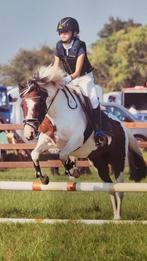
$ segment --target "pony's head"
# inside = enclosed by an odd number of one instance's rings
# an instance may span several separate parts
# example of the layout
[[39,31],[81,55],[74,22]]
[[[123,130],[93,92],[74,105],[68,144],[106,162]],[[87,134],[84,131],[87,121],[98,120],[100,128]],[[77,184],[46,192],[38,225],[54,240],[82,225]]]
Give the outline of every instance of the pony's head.
[[47,67],[43,66],[34,74],[33,78],[28,81],[20,82],[19,85],[20,96],[22,100],[21,104],[24,116],[24,134],[25,138],[29,140],[34,139],[37,130],[39,125],[42,121],[44,118],[47,111],[46,102],[46,98],[50,101],[52,100],[58,89],[62,86],[63,86],[63,78],[64,74],[62,70],[58,68],[53,66],[49,66]]
[[46,112],[46,99],[48,95],[46,91],[45,90],[40,88],[33,80],[29,80],[31,81],[23,82],[19,83],[19,86],[20,96],[22,100],[21,105],[23,111],[24,117],[24,135],[26,139],[30,140],[35,138],[39,124],[41,123],[45,116]]

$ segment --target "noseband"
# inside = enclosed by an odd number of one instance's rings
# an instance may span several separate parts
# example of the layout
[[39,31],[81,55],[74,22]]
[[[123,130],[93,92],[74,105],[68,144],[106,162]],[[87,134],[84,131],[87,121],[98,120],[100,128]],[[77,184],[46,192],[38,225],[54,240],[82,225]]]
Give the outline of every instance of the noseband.
[[38,119],[26,119],[28,120],[23,120],[24,128],[26,124],[27,125],[33,128],[36,136],[38,133],[38,128],[40,123]]

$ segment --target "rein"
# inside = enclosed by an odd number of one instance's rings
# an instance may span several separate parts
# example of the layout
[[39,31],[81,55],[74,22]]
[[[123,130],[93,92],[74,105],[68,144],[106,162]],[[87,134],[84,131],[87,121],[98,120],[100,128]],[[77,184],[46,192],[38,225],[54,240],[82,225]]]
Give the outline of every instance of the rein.
[[56,97],[59,91],[59,90],[58,88],[54,96],[51,101],[50,105],[48,106],[47,111],[48,112]]
[[[74,96],[67,86],[65,86],[66,91],[63,89],[62,90],[67,100],[67,102],[70,109],[76,109],[78,107],[78,104]],[[69,102],[69,97],[68,97],[67,92],[68,92],[74,101],[75,102],[75,107],[72,107]],[[66,91],[68,91],[66,92]]]
[[[76,109],[78,106],[78,104],[74,96],[67,86],[65,86],[66,91],[63,89],[61,89],[65,96],[67,100],[68,107],[71,109]],[[48,112],[52,105],[60,89],[57,89],[57,90],[53,98],[52,99],[50,104],[48,108],[47,107],[47,112]],[[68,92],[74,101],[75,103],[75,107],[73,107],[71,106],[69,101],[69,97],[67,93]]]

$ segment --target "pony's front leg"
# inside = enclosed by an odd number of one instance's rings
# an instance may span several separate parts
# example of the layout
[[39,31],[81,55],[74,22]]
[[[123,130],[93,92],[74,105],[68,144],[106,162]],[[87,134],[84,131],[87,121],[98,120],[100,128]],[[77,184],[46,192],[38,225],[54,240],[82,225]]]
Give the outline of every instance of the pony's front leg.
[[39,136],[39,138],[37,144],[35,148],[31,153],[31,157],[33,162],[36,174],[36,178],[40,178],[40,179],[43,184],[47,184],[49,183],[49,179],[47,175],[43,175],[42,172],[39,162],[39,157],[41,153],[49,149],[52,144],[53,146],[53,143],[51,143],[51,139],[50,138],[47,134],[43,133],[42,132]]

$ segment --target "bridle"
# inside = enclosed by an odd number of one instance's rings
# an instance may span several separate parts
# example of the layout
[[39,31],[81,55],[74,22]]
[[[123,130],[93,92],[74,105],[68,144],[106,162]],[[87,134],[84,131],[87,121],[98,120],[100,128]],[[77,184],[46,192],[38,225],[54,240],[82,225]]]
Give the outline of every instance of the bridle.
[[[67,86],[64,86],[64,90],[62,84],[61,86],[63,88],[59,89],[59,87],[55,93],[55,94],[51,100],[50,104],[49,105],[46,109],[45,114],[49,111],[57,96],[60,90],[61,91],[64,93],[64,94],[67,100],[68,107],[73,110],[74,108],[75,110],[78,106],[78,104],[75,97],[74,96]],[[27,125],[28,125],[34,129],[36,135],[37,133],[38,135],[38,128],[41,122],[40,122],[38,118],[30,118],[32,119],[27,119],[23,120],[24,126]],[[25,90],[25,94],[31,91],[32,88],[33,90],[34,85],[41,90],[41,89],[45,92],[47,93],[44,89],[44,88],[39,87],[41,86],[37,83],[37,79],[31,82],[31,84],[30,86],[27,82],[28,90],[29,91]],[[75,104],[75,106],[71,106],[70,102],[69,95],[71,96]],[[36,99],[37,99],[41,97],[42,96],[36,96],[31,98]],[[22,97],[22,99],[32,99],[29,97]],[[24,96],[24,92],[23,91],[21,95]]]
[[23,120],[24,128],[26,124],[27,125],[33,128],[36,135],[38,134],[38,128],[40,123],[39,120],[35,119],[26,119],[28,120]]
[[[38,128],[43,119],[42,120],[42,117],[40,121],[38,117],[37,118],[25,119],[23,121],[24,126],[27,125],[28,125],[34,129],[36,136],[38,133]],[[34,85],[34,82],[36,86],[36,84],[34,81],[32,86],[31,84],[31,88],[28,88],[28,92],[26,89],[24,94],[24,90],[23,92],[20,92],[20,96],[22,96],[22,100],[26,100],[28,99],[30,100],[39,99],[43,97],[40,95],[38,95],[34,97],[23,97],[24,95],[28,93],[33,89]],[[44,95],[42,102],[40,103],[44,105],[45,97]],[[44,115],[46,114],[47,110],[46,106],[45,109]],[[46,91],[42,89],[43,92],[47,94],[47,92]],[[37,89],[39,86],[39,89],[41,89],[40,86],[37,85]],[[30,87],[29,84],[28,87]],[[47,98],[47,95],[46,96]]]

